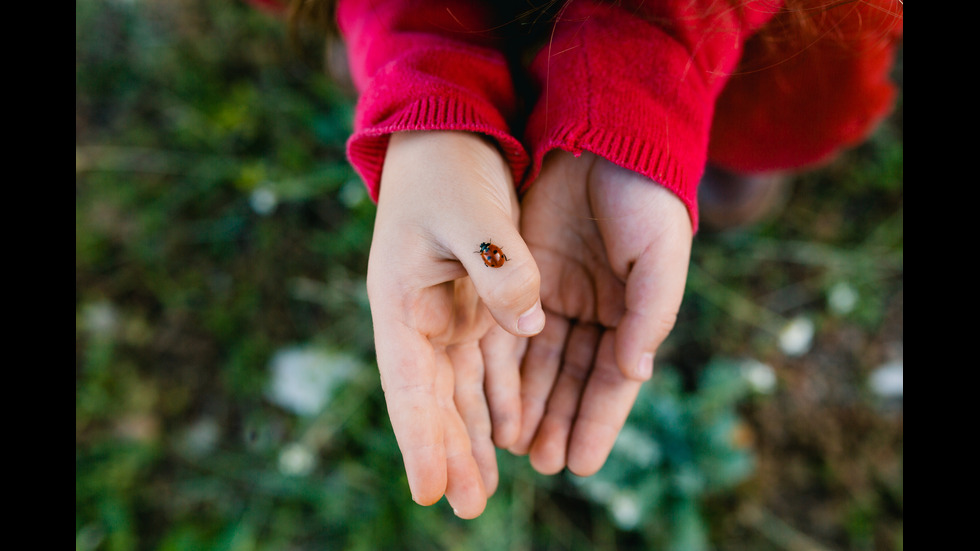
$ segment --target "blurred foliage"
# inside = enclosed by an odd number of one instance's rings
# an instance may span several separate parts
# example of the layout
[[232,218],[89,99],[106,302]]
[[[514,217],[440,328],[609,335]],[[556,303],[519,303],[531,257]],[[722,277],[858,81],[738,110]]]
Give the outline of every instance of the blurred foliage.
[[668,550],[696,550],[709,548],[707,526],[700,506],[705,495],[730,489],[750,475],[754,466],[753,457],[743,436],[745,429],[735,407],[753,391],[750,380],[737,362],[715,361],[702,372],[696,392],[685,392],[675,370],[660,370],[657,377],[641,393],[609,459],[601,471],[592,477],[577,479],[579,485],[592,500],[605,506],[620,529],[642,531],[652,548]]
[[[596,477],[540,476],[523,459],[500,453],[501,486],[479,520],[459,521],[445,504],[425,508],[412,504],[377,379],[363,276],[375,209],[342,155],[352,115],[352,97],[323,75],[322,46],[311,36],[291,47],[282,22],[241,2],[76,1],[76,550],[289,549],[796,549],[901,549],[902,536],[902,405],[876,395],[864,383],[875,367],[901,356],[903,258],[901,109],[869,142],[819,171],[799,176],[783,216],[747,230],[698,236],[688,290],[677,328],[661,352],[655,382],[646,386],[607,466]],[[787,354],[780,344],[787,327],[802,318],[814,328],[806,355]]]

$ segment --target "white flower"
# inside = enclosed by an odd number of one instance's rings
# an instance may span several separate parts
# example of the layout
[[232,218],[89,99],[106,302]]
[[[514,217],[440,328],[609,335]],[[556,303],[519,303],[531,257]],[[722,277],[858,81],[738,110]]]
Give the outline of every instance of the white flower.
[[214,419],[207,417],[199,420],[185,430],[182,444],[188,453],[195,456],[203,456],[208,454],[215,448],[219,441],[220,437],[220,426]]
[[293,443],[284,447],[279,456],[279,469],[283,474],[291,476],[304,476],[310,473],[315,465],[315,457],[309,448],[299,443]]
[[742,362],[741,367],[741,371],[742,375],[752,389],[757,392],[764,394],[772,392],[776,384],[776,376],[772,367],[757,360],[749,359]]
[[109,337],[113,335],[119,326],[119,315],[117,310],[111,302],[105,301],[86,304],[82,309],[82,326],[89,332],[94,335],[101,337]]
[[858,293],[851,285],[845,282],[839,282],[832,286],[828,293],[828,305],[833,312],[839,315],[845,315],[851,312],[857,304],[858,298]]
[[875,369],[871,374],[869,378],[869,385],[871,390],[877,395],[884,398],[903,398],[903,360],[895,360],[884,364]]
[[617,490],[616,485],[595,476],[589,477],[573,477],[570,479],[575,483],[593,500],[598,503],[607,504],[610,500]]
[[811,347],[815,329],[813,322],[809,319],[800,315],[787,323],[780,332],[779,337],[779,345],[784,354],[791,356],[799,356],[807,352]]
[[272,379],[267,394],[271,401],[300,415],[309,416],[316,415],[327,405],[335,389],[357,371],[359,364],[356,359],[348,355],[323,350],[312,347],[294,347],[281,350],[274,355],[271,362]]
[[338,193],[338,198],[346,207],[351,208],[357,205],[362,201],[367,198],[367,193],[364,184],[358,180],[347,180],[341,187]]
[[258,187],[250,194],[249,202],[252,208],[257,214],[265,216],[272,213],[278,204],[278,198],[274,191],[268,187]]
[[641,506],[639,498],[632,492],[620,491],[613,496],[609,504],[609,508],[614,521],[618,527],[624,530],[630,530],[636,527],[640,520],[641,516]]
[[616,451],[620,453],[628,460],[635,465],[643,467],[648,466],[658,459],[660,455],[660,451],[657,445],[649,435],[638,430],[627,424],[621,431],[616,442]]

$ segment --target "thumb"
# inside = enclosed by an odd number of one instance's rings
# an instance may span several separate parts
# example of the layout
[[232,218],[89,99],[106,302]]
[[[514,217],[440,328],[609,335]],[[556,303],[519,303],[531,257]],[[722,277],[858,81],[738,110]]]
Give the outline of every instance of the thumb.
[[396,185],[396,196],[385,203],[411,213],[411,218],[432,234],[442,247],[462,263],[480,297],[499,325],[513,335],[528,336],[539,333],[544,325],[544,314],[539,301],[540,276],[537,267],[517,229],[518,203],[510,169],[498,150],[485,139],[469,132],[395,133],[385,161],[385,173],[392,175],[381,186]]
[[493,230],[485,229],[483,234],[468,233],[468,235],[485,235],[483,238],[471,238],[456,244],[455,256],[462,262],[470,277],[478,294],[497,323],[508,332],[517,336],[531,336],[540,332],[546,322],[540,299],[540,272],[524,241],[510,220]]
[[625,311],[616,328],[615,347],[616,362],[625,377],[636,380],[647,380],[652,374],[654,355],[674,326],[684,292],[692,241],[692,230],[686,207],[674,193],[639,174],[604,160],[596,164],[592,175],[596,180],[591,197],[600,214],[599,222],[613,271],[625,280]]
[[636,380],[647,380],[652,375],[654,355],[674,326],[683,296],[687,270],[687,253],[683,247],[665,247],[641,256],[633,266],[626,283],[625,312],[616,330],[616,359],[622,373],[628,378]]

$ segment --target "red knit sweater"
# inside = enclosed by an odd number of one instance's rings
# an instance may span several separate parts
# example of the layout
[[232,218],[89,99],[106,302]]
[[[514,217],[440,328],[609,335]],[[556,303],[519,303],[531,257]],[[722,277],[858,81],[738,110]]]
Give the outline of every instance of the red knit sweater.
[[[508,23],[482,3],[469,0],[342,0],[338,7],[338,24],[347,45],[352,78],[360,93],[353,134],[348,143],[348,155],[376,201],[381,171],[390,133],[407,130],[462,130],[482,133],[496,140],[521,191],[532,185],[547,151],[591,152],[644,175],[673,191],[685,204],[697,228],[697,187],[707,160],[740,172],[798,168],[822,161],[841,148],[862,140],[893,106],[895,90],[887,77],[902,30],[902,6],[897,0],[845,3],[820,13],[814,40],[802,46],[793,41],[780,41],[779,29],[793,29],[778,0],[753,0],[742,3],[719,0],[620,1],[572,0],[562,5],[547,41],[525,69],[515,69],[518,60],[508,59],[504,33],[496,32]],[[529,97],[516,94],[513,70],[526,70],[535,90]]]

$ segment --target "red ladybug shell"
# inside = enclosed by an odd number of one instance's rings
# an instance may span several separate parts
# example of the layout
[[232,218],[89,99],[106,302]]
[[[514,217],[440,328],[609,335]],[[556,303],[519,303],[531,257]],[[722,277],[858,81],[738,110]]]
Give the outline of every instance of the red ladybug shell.
[[488,242],[484,242],[480,244],[480,250],[476,252],[481,254],[486,266],[496,268],[500,267],[508,260],[506,256],[498,246]]

